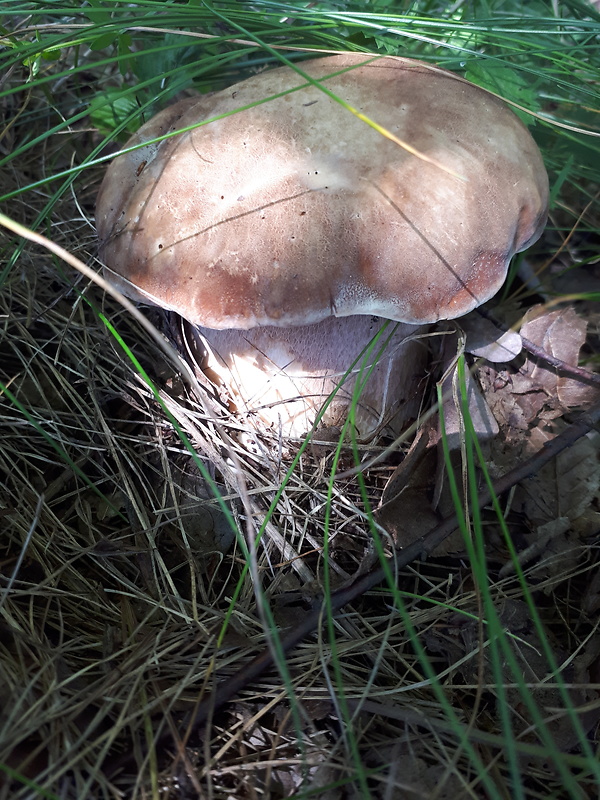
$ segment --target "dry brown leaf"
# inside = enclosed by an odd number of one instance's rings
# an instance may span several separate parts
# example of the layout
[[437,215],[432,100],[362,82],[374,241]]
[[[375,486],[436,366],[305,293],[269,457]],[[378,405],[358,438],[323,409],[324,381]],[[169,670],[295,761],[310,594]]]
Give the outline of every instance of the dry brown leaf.
[[[428,448],[418,461],[412,461],[409,455],[392,476],[384,492],[381,504],[376,513],[376,519],[391,535],[396,548],[403,549],[438,526],[443,518],[452,515],[454,508],[450,492],[442,483],[445,473],[445,462],[441,447]],[[452,533],[433,551],[433,555],[438,556],[465,551],[464,539],[461,532],[458,528]],[[454,451],[450,454],[456,471],[460,471],[460,452]],[[436,482],[440,483],[441,493],[436,492]]]
[[[523,495],[522,510],[533,524],[542,525],[558,518],[564,517],[572,521],[583,515],[597,497],[600,489],[600,436],[594,435],[581,438],[522,485],[521,491]],[[530,445],[536,451],[567,426],[562,420],[557,420],[551,425],[533,430],[529,439]]]
[[[430,500],[433,496],[439,453],[438,448],[431,446],[437,437],[432,428],[428,429],[424,427],[407,455],[398,467],[393,472],[384,490],[380,505],[376,512],[377,522],[389,532],[396,547],[400,549],[408,546],[418,538],[425,535],[439,525],[442,515],[436,513]],[[435,550],[436,556],[461,550],[465,547],[460,532],[455,532]]]
[[[522,456],[535,452],[541,445],[523,439],[523,433],[562,415],[570,408],[585,408],[597,400],[599,395],[598,389],[575,379],[558,374],[555,369],[528,356],[519,367],[511,365],[502,370],[496,370],[490,363],[480,368],[479,377],[487,402],[499,425],[505,440],[511,447],[517,444]],[[586,322],[577,315],[572,307],[549,312],[538,306],[527,313],[521,332],[524,337],[556,358],[571,366],[577,366],[581,349],[586,337]]]
[[[577,366],[580,351],[585,343],[587,324],[571,306],[553,311],[546,311],[537,306],[527,311],[521,330],[522,335],[551,355],[572,366]],[[557,396],[563,408],[571,408],[593,402],[592,396],[597,396],[597,390],[571,378],[560,375],[551,367],[538,363],[533,365],[529,375],[534,384],[545,389],[550,396]]]
[[[549,311],[538,306],[529,310],[525,316],[521,331],[522,336],[544,349],[544,351],[569,365],[576,366],[578,363],[580,351],[586,340],[587,323],[580,317],[572,307]],[[544,389],[552,397],[556,396],[564,408],[583,406],[593,401],[592,397],[597,397],[597,390],[571,378],[559,376],[553,368],[541,363],[529,362],[528,374],[533,384]]]

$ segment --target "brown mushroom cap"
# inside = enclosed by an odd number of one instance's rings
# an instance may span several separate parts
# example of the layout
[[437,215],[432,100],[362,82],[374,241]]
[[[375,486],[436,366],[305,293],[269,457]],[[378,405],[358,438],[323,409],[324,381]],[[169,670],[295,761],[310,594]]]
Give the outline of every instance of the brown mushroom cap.
[[130,145],[260,102],[252,107],[116,159],[107,171],[96,206],[101,255],[111,278],[127,295],[174,310],[196,324],[217,329],[304,325],[332,316],[375,315],[416,325],[461,316],[493,296],[503,283],[510,258],[539,237],[547,215],[548,181],[540,154],[526,127],[499,99],[449,73],[417,61],[350,54],[302,62],[301,68],[353,107],[420,152],[463,177],[464,181],[402,149],[287,67],[260,74],[211,96],[183,101],[157,115],[134,136]]

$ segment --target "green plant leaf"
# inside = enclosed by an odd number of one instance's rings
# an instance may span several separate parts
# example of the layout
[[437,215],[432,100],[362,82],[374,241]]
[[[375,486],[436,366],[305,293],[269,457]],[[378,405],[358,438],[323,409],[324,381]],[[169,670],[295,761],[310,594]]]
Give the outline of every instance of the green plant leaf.
[[[508,100],[537,112],[541,110],[541,105],[535,88],[525,77],[522,73],[503,64],[489,61],[475,60],[469,60],[465,74],[466,78],[472,82],[497,94]],[[528,114],[517,109],[512,109],[528,127],[535,124],[535,118]]]
[[135,98],[118,90],[110,90],[99,94],[93,99],[90,105],[90,117],[94,126],[103,133],[111,133],[119,126],[125,123],[125,127],[120,139],[125,139],[128,135],[133,133],[139,128],[143,121]]

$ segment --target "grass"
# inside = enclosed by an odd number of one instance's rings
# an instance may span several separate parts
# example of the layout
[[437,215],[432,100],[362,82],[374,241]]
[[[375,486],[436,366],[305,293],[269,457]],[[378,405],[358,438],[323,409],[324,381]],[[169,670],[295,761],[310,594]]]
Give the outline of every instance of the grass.
[[[463,457],[452,492],[464,539],[461,554],[445,554],[394,572],[382,584],[336,614],[328,603],[332,591],[357,571],[393,553],[393,542],[376,513],[385,485],[410,441],[356,476],[351,467],[385,448],[343,441],[327,452],[261,432],[240,436],[240,422],[214,404],[181,352],[171,344],[182,332],[155,310],[134,314],[52,251],[5,228],[1,232],[0,517],[0,798],[381,797],[592,798],[598,791],[597,532],[569,536],[544,558],[520,562],[534,522],[503,497],[479,516],[474,493],[493,467],[466,421]],[[284,56],[300,66],[306,52],[350,49],[418,57],[462,74],[515,103],[543,151],[551,180],[552,204],[549,228],[529,259],[543,276],[582,276],[581,283],[550,283],[559,299],[562,285],[593,331],[584,354],[587,365],[597,361],[597,313],[592,296],[598,252],[600,15],[584,2],[455,2],[287,3],[28,2],[7,0],[0,15],[0,109],[0,211],[97,269],[93,203],[106,164],[143,120],[184,92],[219,90]],[[186,739],[185,717],[212,688],[232,676],[266,645],[274,650],[276,665]],[[322,626],[286,656],[281,651],[279,634],[296,625],[324,593]],[[534,294],[512,280],[504,293],[524,312]],[[131,753],[137,766],[112,779],[109,770],[121,752]],[[153,742],[167,731],[174,743],[155,749]],[[424,392],[424,410],[435,404],[435,389]],[[500,571],[512,559],[514,572]],[[161,330],[150,336],[148,321]]]

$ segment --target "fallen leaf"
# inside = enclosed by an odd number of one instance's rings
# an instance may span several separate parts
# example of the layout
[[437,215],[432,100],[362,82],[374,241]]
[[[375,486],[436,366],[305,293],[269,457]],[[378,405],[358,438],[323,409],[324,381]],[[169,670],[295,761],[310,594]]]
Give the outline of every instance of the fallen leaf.
[[[600,489],[600,436],[594,434],[581,438],[521,485],[519,492],[522,498],[521,508],[532,524],[541,525],[561,517],[566,518],[571,522],[582,516],[597,496]],[[551,425],[534,429],[529,438],[529,445],[535,452],[568,426],[563,420],[555,420]]]
[[[572,307],[549,311],[537,306],[527,311],[521,330],[522,336],[540,347],[550,355],[572,366],[577,366],[581,349],[586,340],[587,323],[580,317]],[[599,396],[597,390],[575,379],[562,375],[554,368],[546,364],[529,360],[527,365],[528,375],[534,385],[543,388],[551,398],[556,396],[564,409],[587,405]]]

